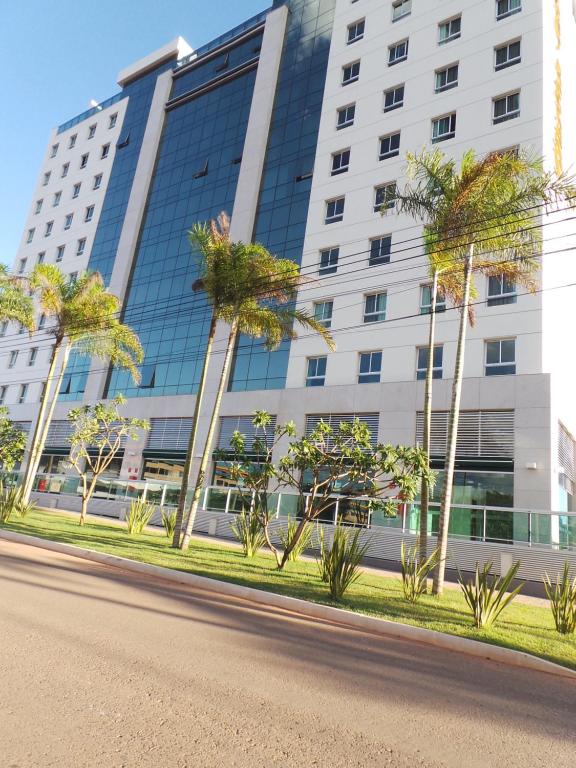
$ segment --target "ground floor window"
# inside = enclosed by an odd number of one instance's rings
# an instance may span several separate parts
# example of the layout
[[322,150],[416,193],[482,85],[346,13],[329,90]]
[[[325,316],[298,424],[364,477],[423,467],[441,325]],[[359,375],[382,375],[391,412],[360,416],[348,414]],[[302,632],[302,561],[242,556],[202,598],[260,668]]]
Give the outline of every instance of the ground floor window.
[[176,460],[159,457],[155,458],[145,458],[142,473],[142,479],[159,482],[174,483],[181,483],[184,469],[184,459],[180,460]]

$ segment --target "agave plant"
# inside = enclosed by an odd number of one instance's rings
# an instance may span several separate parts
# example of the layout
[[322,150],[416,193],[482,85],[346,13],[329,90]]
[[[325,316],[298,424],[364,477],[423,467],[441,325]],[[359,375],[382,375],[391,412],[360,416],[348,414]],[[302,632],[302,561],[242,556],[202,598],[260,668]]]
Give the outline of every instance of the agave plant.
[[237,517],[231,528],[236,538],[242,547],[245,557],[250,558],[254,557],[265,542],[265,535],[260,521],[257,516],[243,510]]
[[570,574],[570,569],[571,565],[569,561],[565,561],[562,573],[558,575],[554,584],[546,572],[544,578],[544,586],[549,599],[556,629],[561,634],[573,634],[576,629],[576,576],[571,581]]
[[176,522],[176,510],[165,511],[162,508],[161,515],[162,522],[165,532],[167,538],[172,539],[174,533]]
[[141,534],[150,521],[155,511],[155,506],[141,498],[132,500],[126,519],[127,530],[130,535],[136,535]]
[[[296,562],[308,547],[312,538],[313,526],[311,523],[307,523],[304,528],[294,547],[290,551],[288,558],[288,562]],[[298,528],[298,521],[288,516],[286,528],[282,528],[279,532],[279,538],[285,551],[289,549]]]
[[369,546],[369,542],[361,544],[359,538],[362,530],[357,529],[353,532],[340,525],[335,528],[332,544],[328,548],[325,543],[323,527],[319,527],[320,535],[320,556],[318,560],[319,569],[322,580],[328,584],[332,598],[337,601],[341,600],[345,592],[361,576],[360,564]]
[[409,601],[415,604],[422,595],[426,593],[427,589],[427,582],[428,578],[437,565],[440,555],[437,548],[425,559],[421,561],[420,554],[420,550],[418,543],[410,548],[406,548],[404,540],[401,544],[401,567],[404,597]]
[[491,574],[493,564],[491,560],[481,568],[477,561],[474,579],[466,582],[460,574],[459,582],[466,601],[473,615],[476,628],[488,628],[495,622],[501,613],[512,601],[521,590],[525,583],[521,583],[508,594],[508,589],[515,578],[520,566],[520,561],[516,561],[510,568],[505,575],[498,577]]
[[24,501],[21,487],[11,486],[5,486],[3,481],[0,478],[0,523],[3,524],[9,521],[10,517],[14,514],[22,518],[26,517],[29,513],[35,511],[37,507],[33,502],[29,502]]

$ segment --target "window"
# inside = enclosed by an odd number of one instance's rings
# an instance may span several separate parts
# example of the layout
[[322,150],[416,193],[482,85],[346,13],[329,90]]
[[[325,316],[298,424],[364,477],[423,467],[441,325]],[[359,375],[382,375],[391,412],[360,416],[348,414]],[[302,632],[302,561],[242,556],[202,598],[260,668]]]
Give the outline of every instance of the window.
[[326,355],[319,357],[312,357],[307,359],[307,364],[306,387],[324,386],[325,382],[327,359]]
[[214,71],[217,72],[221,72],[225,70],[229,67],[230,57],[229,53],[226,53],[224,56],[217,64]]
[[331,175],[333,176],[349,171],[350,149],[346,149],[336,153],[332,154]]
[[516,373],[515,352],[515,339],[502,339],[486,342],[486,357],[485,376],[498,375],[510,375]]
[[45,172],[43,176],[43,186],[49,185],[48,184],[50,180],[51,172]]
[[320,251],[320,263],[319,274],[323,275],[335,273],[337,270],[339,255],[339,248],[337,247]]
[[114,113],[110,115],[109,120],[109,126],[108,124],[109,129],[110,129],[114,128],[117,122],[118,114],[119,113]]
[[55,262],[61,262],[63,259],[65,251],[65,245],[61,245],[57,247]]
[[496,17],[498,21],[519,12],[522,10],[521,0],[496,0]]
[[69,280],[71,283],[75,283],[77,281],[78,277],[78,272],[76,271],[69,273]]
[[61,176],[61,178],[65,178],[68,174],[69,168],[69,163],[66,163],[62,165]]
[[97,174],[94,178],[93,185],[93,189],[96,190],[100,188],[102,180],[102,174]]
[[56,207],[60,204],[62,193],[63,192],[59,191],[54,193],[52,207]]
[[383,293],[378,293],[366,295],[365,298],[363,320],[364,323],[372,323],[385,321],[387,299],[387,295],[384,291]]
[[456,113],[451,113],[451,114],[432,120],[432,143],[438,143],[449,139],[454,138],[456,126]]
[[370,242],[370,247],[369,266],[373,266],[388,263],[390,262],[391,245],[392,239],[391,235],[387,235],[381,237],[372,239]]
[[19,392],[18,403],[21,404],[25,402],[26,397],[28,389],[28,384],[22,384],[21,383]]
[[23,334],[25,332],[26,328],[22,323],[19,323],[18,332],[19,335]]
[[85,250],[86,242],[86,238],[82,238],[77,241],[77,245],[76,256],[81,256],[84,254]]
[[129,144],[130,140],[130,131],[128,131],[121,135],[119,140],[116,146],[119,149],[126,147]]
[[38,347],[35,347],[30,349],[29,353],[28,362],[28,366],[33,366],[35,363],[37,357],[38,351]]
[[382,212],[394,208],[396,204],[397,187],[396,182],[392,182],[375,188],[374,208],[374,212]]
[[8,366],[9,368],[13,368],[16,364],[18,358],[18,354],[19,354],[18,350],[11,350],[8,362]]
[[521,62],[521,41],[519,40],[514,41],[495,48],[495,70],[497,71],[512,66]]
[[8,321],[4,321],[0,323],[0,337],[5,337],[8,326]]
[[497,276],[488,276],[488,290],[487,307],[516,303],[517,299],[516,286],[515,282],[503,275]]
[[76,183],[75,185],[74,183],[72,198],[74,199],[78,197],[80,193],[81,185],[81,183]]
[[325,223],[327,224],[343,221],[345,198],[341,197],[326,202],[326,206]]
[[346,127],[352,126],[354,122],[355,114],[355,104],[351,104],[341,108],[337,109],[337,130],[340,130]]
[[456,87],[458,84],[458,80],[459,68],[458,64],[454,64],[435,71],[435,92],[438,93]]
[[101,159],[104,159],[108,157],[109,152],[110,148],[110,144],[108,143],[104,145],[103,145],[101,149],[101,156],[100,154]]
[[357,61],[350,64],[346,65],[342,68],[342,85],[347,85],[352,83],[358,81],[359,77],[360,67],[360,63],[361,62]]
[[86,167],[88,162],[89,154],[90,153],[86,153],[81,156],[80,167],[82,169]]
[[[430,314],[432,305],[432,285],[428,284],[420,286],[420,314]],[[446,309],[445,297],[438,290],[436,304],[436,312],[444,312]]]
[[388,90],[384,91],[384,113],[402,107],[404,104],[404,98],[405,86],[402,84]]
[[50,158],[52,158],[56,157],[58,151],[59,145],[57,142],[56,144],[52,145],[50,154]]
[[46,316],[45,314],[41,314],[38,321],[38,330],[42,330],[45,326],[46,322]]
[[46,223],[45,228],[45,230],[44,234],[46,238],[47,237],[51,235],[53,228],[54,221],[50,221]]
[[151,389],[155,387],[156,383],[155,381],[156,367],[154,364],[146,364],[142,366],[141,375],[140,388],[144,388]]
[[[417,365],[416,376],[417,380],[425,380],[426,378],[428,363],[428,347],[417,347]],[[432,374],[434,379],[442,379],[443,354],[443,345],[435,345],[433,351],[433,365]]]
[[84,222],[88,222],[92,221],[94,214],[94,205],[93,205],[86,207]]
[[438,34],[438,41],[439,45],[445,44],[460,37],[461,35],[461,16],[458,16],[440,23],[438,26],[439,33]]
[[29,228],[27,234],[27,238],[26,240],[27,244],[31,243],[34,237],[35,232],[35,228]]
[[89,127],[87,139],[91,139],[94,137],[96,132],[97,124],[94,124],[90,126]]
[[40,199],[36,201],[34,213],[38,215],[41,211],[43,203],[43,199]]
[[314,319],[320,323],[324,328],[330,328],[333,312],[333,300],[314,302]]
[[19,275],[24,274],[26,267],[27,262],[27,258],[22,258],[19,260],[18,273]]
[[347,32],[347,44],[351,44],[363,38],[365,29],[365,20],[363,19],[348,25]]
[[69,139],[68,148],[74,148],[77,138],[77,134],[72,134]]
[[45,259],[45,251],[44,251],[37,253],[37,264],[41,264],[44,263]]
[[397,21],[411,14],[411,6],[412,0],[395,0],[392,4],[392,18],[393,22]]
[[359,365],[358,382],[359,384],[368,383],[379,383],[380,379],[382,362],[382,351],[374,351],[372,352],[364,352],[359,354]]
[[388,58],[388,65],[392,66],[408,59],[408,39],[407,39],[391,45],[388,49],[389,53]]
[[379,160],[382,160],[394,157],[399,155],[400,147],[400,131],[386,135],[380,138]]
[[0,405],[4,404],[8,388],[7,385],[2,385],[4,386],[0,386]]
[[74,214],[72,213],[71,213],[66,215],[64,225],[64,230],[67,230],[71,228],[72,223]]
[[518,91],[504,96],[498,97],[493,100],[493,123],[498,124],[511,119],[519,117],[520,113],[520,92]]

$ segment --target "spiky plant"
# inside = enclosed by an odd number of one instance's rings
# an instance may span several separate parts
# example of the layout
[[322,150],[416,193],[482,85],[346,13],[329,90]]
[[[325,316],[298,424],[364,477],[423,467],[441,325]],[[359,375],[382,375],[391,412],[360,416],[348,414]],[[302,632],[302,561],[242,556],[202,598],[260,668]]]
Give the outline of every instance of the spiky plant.
[[292,546],[293,540],[297,534],[299,526],[299,522],[288,515],[286,527],[279,530],[279,537],[282,545],[285,550],[289,550],[288,561],[295,562],[299,560],[301,556],[310,544],[314,528],[312,523],[306,523],[298,537],[297,542]]
[[155,505],[141,498],[137,498],[132,501],[128,512],[126,516],[126,522],[127,530],[130,535],[138,535],[142,533],[144,529],[149,523],[155,511]]
[[331,596],[335,601],[340,601],[345,593],[354,582],[358,580],[361,574],[360,564],[369,546],[369,541],[361,545],[360,541],[361,529],[352,531],[339,524],[335,527],[332,542],[328,547],[325,542],[324,531],[320,526],[320,554],[318,560],[319,569],[322,580],[328,585]]
[[467,603],[473,616],[476,628],[488,628],[494,623],[505,608],[509,605],[524,586],[524,582],[520,583],[516,588],[508,592],[510,586],[517,575],[520,565],[520,561],[515,562],[503,576],[499,577],[492,575],[492,560],[482,567],[476,562],[475,576],[473,580],[466,581],[460,574],[459,583]]
[[437,564],[439,555],[438,549],[436,549],[422,561],[418,545],[406,548],[404,540],[401,545],[401,570],[404,596],[409,602],[416,603],[423,594],[426,594],[428,578]]
[[237,515],[235,520],[231,525],[232,532],[237,540],[241,545],[245,557],[250,558],[254,557],[257,553],[259,549],[263,547],[265,543],[265,536],[259,518],[248,511],[244,510]]
[[561,634],[573,634],[576,629],[576,575],[572,580],[570,576],[571,565],[569,561],[565,561],[562,572],[553,584],[547,572],[544,577],[544,584],[547,595],[550,601],[550,605],[556,629]]

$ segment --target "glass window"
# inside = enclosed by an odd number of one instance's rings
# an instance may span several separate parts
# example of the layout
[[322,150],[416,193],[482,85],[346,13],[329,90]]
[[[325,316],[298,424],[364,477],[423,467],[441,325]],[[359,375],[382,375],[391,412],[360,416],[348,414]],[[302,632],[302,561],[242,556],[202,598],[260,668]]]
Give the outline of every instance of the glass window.
[[103,145],[101,149],[101,159],[104,159],[108,157],[109,152],[110,148],[110,144],[108,143],[104,145]]
[[349,170],[350,154],[350,149],[346,149],[335,153],[332,155],[331,172],[332,176],[347,172]]
[[456,126],[456,113],[451,113],[451,114],[432,120],[432,143],[438,143],[449,139],[454,138]]
[[98,125],[94,124],[90,126],[89,125],[88,134],[88,139],[92,139],[95,135],[97,126]]
[[74,148],[77,138],[77,134],[74,134],[70,136],[68,144],[68,148]]
[[502,339],[486,342],[486,357],[485,376],[498,375],[508,375],[516,373],[515,350],[515,339]]
[[46,223],[45,227],[45,231],[44,233],[45,237],[51,236],[49,235],[52,233],[54,221],[50,221]]
[[447,43],[461,36],[461,16],[458,16],[440,23],[438,26],[439,33],[438,34],[438,41],[440,45]]
[[12,350],[10,353],[8,362],[8,366],[9,368],[13,368],[16,364],[18,357],[19,353],[18,350]]
[[412,0],[395,0],[392,4],[392,18],[394,22],[411,14],[411,10]]
[[25,271],[27,262],[27,258],[21,258],[19,261],[18,274],[22,275]]
[[52,202],[53,207],[57,207],[60,204],[62,193],[63,192],[59,191],[54,193],[53,200],[53,204]]
[[516,303],[517,299],[516,285],[514,281],[509,279],[504,275],[488,276],[488,293],[487,306],[493,306]]
[[396,203],[397,191],[396,181],[379,186],[375,188],[374,207],[374,212],[379,212],[395,208]]
[[52,158],[56,157],[58,151],[59,145],[57,142],[56,144],[52,145],[50,155],[51,159]]
[[27,244],[31,243],[33,240],[35,232],[35,228],[30,228],[29,230],[28,228],[27,236],[26,240]]
[[81,156],[80,167],[82,169],[86,167],[88,163],[89,155],[89,153],[86,153]]
[[456,87],[458,84],[459,66],[457,63],[452,65],[436,70],[435,75],[435,92],[438,93]]
[[[428,361],[428,347],[417,347],[417,367],[416,376],[417,380],[425,380],[427,371]],[[443,345],[435,345],[433,353],[433,379],[442,379],[443,353]]]
[[[432,302],[432,285],[427,284],[420,287],[420,314],[430,314]],[[445,297],[438,290],[436,305],[436,312],[444,312],[446,309]]]
[[348,25],[347,32],[347,44],[351,44],[363,38],[365,29],[365,20],[363,19]]
[[100,188],[102,180],[102,174],[97,174],[94,178],[93,185],[93,189],[96,190]]
[[372,352],[364,352],[359,354],[359,365],[358,382],[359,384],[368,383],[379,383],[380,379],[382,362],[382,351],[374,351]]
[[74,183],[72,198],[74,199],[78,197],[80,193],[81,185],[81,183],[76,183],[75,185]]
[[65,245],[61,245],[57,247],[56,257],[55,261],[60,263],[63,259],[65,251]]
[[49,185],[48,184],[50,180],[51,172],[45,172],[43,176],[43,186]]
[[327,356],[322,356],[320,357],[307,358],[307,364],[306,387],[324,386],[326,374]]
[[66,164],[63,164],[61,172],[61,177],[64,178],[68,175],[69,167],[69,163],[64,163]]
[[408,56],[408,49],[409,43],[408,39],[406,39],[389,46],[388,65],[391,66],[401,62],[407,60]]
[[355,116],[355,103],[347,106],[337,109],[337,129],[339,130],[353,125]]
[[495,48],[495,70],[497,71],[512,66],[521,62],[521,41],[519,40],[514,41]]
[[387,159],[399,155],[400,147],[400,131],[386,135],[380,138],[379,160]]
[[41,330],[45,327],[46,320],[46,316],[43,312],[39,317],[38,324],[38,329]]
[[37,264],[40,264],[44,263],[45,257],[45,251],[41,251],[43,252],[39,252],[37,256]]
[[69,273],[69,281],[72,283],[76,282],[78,278],[78,272],[76,271]]
[[390,234],[382,237],[375,238],[370,241],[370,248],[369,265],[371,266],[388,263],[390,262],[391,244],[392,238]]
[[92,221],[94,214],[94,205],[93,205],[86,207],[84,222],[88,222]]
[[28,384],[22,384],[21,383],[19,392],[18,403],[21,404],[25,402],[28,389]]
[[324,328],[330,328],[333,314],[333,300],[326,300],[328,301],[314,302],[314,317]]
[[386,311],[387,295],[384,291],[383,293],[378,293],[366,295],[365,299],[363,319],[363,323],[372,323],[385,321]]
[[34,365],[37,358],[38,351],[38,347],[34,347],[30,349],[29,353],[28,362],[28,366],[32,366]]
[[323,275],[335,273],[337,270],[339,255],[339,247],[322,250],[320,253],[320,263],[319,274]]
[[72,224],[74,214],[72,213],[66,215],[64,225],[64,230],[69,230]]
[[43,203],[43,199],[41,199],[36,201],[35,209],[34,213],[38,215],[41,211]]
[[384,112],[386,112],[402,107],[404,103],[405,86],[402,84],[388,90],[384,91]]
[[342,85],[346,85],[358,81],[359,77],[360,67],[360,63],[361,62],[357,61],[346,65],[342,68]]
[[326,209],[325,222],[326,224],[331,223],[338,222],[343,220],[345,197],[341,197],[326,202]]
[[498,97],[493,100],[493,123],[498,124],[505,121],[519,117],[520,113],[520,92],[518,91],[504,96]]
[[5,337],[8,326],[8,321],[3,321],[1,322],[0,323],[0,337]]
[[8,389],[7,385],[3,385],[1,386],[0,387],[0,405],[4,404],[6,396]]
[[84,254],[86,243],[86,238],[82,238],[77,241],[77,247],[76,256],[80,256]]
[[110,115],[109,120],[109,129],[110,129],[114,128],[117,122],[118,114],[119,113],[114,113]]
[[496,16],[497,20],[501,20],[522,10],[521,0],[496,0]]

